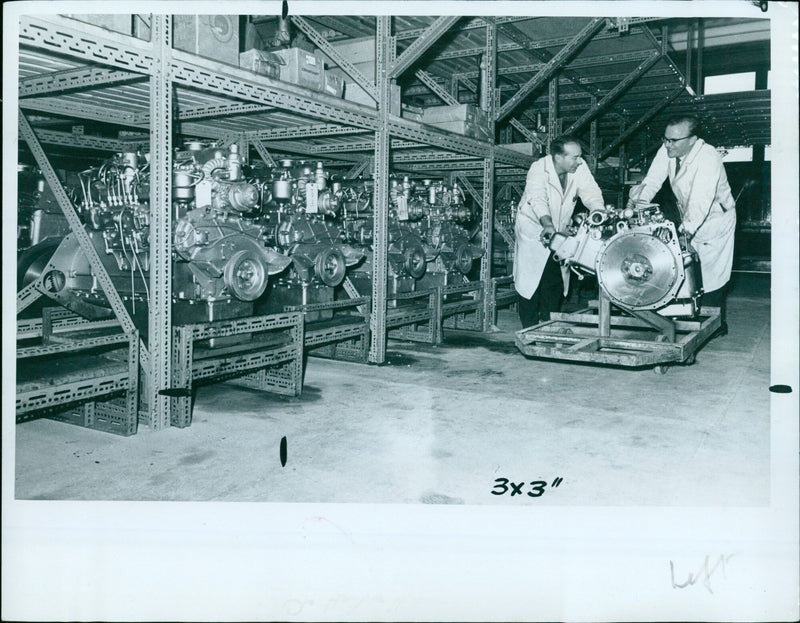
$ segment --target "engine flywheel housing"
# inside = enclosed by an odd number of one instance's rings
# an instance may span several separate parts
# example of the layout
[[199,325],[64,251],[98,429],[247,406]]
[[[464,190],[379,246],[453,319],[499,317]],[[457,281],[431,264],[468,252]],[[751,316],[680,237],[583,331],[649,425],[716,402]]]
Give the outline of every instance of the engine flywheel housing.
[[667,243],[655,236],[639,232],[622,232],[611,238],[597,257],[596,272],[599,284],[613,302],[634,310],[655,309],[668,303],[677,291],[683,278],[683,270],[679,259]]

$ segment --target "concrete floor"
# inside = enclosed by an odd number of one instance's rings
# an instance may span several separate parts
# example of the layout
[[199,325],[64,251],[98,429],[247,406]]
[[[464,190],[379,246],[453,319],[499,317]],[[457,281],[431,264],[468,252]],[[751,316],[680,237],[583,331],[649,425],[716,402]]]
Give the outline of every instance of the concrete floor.
[[[16,426],[16,499],[420,503],[424,504],[738,506],[769,504],[769,347],[770,302],[768,276],[739,275],[729,299],[730,335],[707,343],[692,366],[675,366],[667,373],[525,359],[514,346],[512,333],[520,327],[515,312],[502,310],[499,332],[487,335],[447,330],[441,347],[390,341],[386,365],[365,365],[310,358],[302,397],[286,398],[218,383],[199,389],[191,427],[154,432],[144,427],[129,439],[42,419]],[[529,497],[532,486],[526,483],[519,494],[492,495],[498,477],[517,483],[548,482],[541,497]],[[283,436],[287,439],[287,463],[282,468],[278,450]]]

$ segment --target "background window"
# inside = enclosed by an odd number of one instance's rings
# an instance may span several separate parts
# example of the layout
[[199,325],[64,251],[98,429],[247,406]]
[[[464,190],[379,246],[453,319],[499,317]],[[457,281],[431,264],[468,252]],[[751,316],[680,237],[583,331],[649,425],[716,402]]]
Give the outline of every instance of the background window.
[[704,83],[704,94],[707,95],[718,93],[725,93],[755,90],[755,72],[746,72],[744,73],[738,73],[713,76],[706,76]]

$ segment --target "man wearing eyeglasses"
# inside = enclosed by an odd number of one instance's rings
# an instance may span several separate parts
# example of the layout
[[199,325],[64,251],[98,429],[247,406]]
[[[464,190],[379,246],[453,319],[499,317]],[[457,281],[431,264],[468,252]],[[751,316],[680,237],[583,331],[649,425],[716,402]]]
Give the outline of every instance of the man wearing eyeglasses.
[[636,202],[650,202],[660,189],[665,179],[669,179],[682,221],[679,228],[688,238],[699,255],[704,292],[700,303],[705,306],[720,307],[722,323],[718,335],[727,335],[725,295],[726,287],[731,275],[736,221],[735,204],[721,157],[715,148],[697,136],[699,121],[694,115],[682,115],[668,120],[661,146],[641,184],[631,188],[627,207],[633,207]]
[[561,268],[546,245],[554,233],[566,230],[570,222],[578,197],[589,210],[602,209],[604,205],[602,193],[581,155],[581,147],[576,137],[564,135],[550,142],[550,154],[533,163],[528,172],[525,189],[518,208],[515,225],[514,283],[519,296],[518,309],[523,329],[548,319],[551,312],[559,311],[562,297],[568,291],[569,271]]

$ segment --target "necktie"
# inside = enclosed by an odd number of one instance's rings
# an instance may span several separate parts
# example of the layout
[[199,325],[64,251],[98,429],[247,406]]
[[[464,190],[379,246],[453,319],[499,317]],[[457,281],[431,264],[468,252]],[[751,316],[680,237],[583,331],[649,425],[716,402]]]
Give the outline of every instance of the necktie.
[[676,163],[675,172],[676,176],[678,172],[679,172],[681,164],[680,158],[676,158]]

